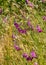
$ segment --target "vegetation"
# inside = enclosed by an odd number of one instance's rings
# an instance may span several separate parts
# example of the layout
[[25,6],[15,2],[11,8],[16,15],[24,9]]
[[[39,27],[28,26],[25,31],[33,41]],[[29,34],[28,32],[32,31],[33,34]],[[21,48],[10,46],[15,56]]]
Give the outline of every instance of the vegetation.
[[0,0],[0,65],[46,65],[46,0],[28,0],[30,1],[26,0]]

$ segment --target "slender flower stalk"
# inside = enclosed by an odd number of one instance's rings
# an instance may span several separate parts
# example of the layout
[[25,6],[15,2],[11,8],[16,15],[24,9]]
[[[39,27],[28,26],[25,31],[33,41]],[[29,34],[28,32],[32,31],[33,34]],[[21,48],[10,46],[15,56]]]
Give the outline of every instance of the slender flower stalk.
[[19,24],[15,22],[14,23],[15,27],[18,29],[19,28]]

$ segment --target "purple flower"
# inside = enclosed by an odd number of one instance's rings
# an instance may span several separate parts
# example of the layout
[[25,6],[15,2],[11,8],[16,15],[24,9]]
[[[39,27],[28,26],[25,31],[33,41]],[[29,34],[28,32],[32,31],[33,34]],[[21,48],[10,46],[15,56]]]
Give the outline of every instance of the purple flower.
[[37,57],[35,52],[33,51],[30,53],[32,58],[36,58]]
[[28,54],[27,53],[23,53],[23,57],[26,58],[28,57]]
[[15,44],[14,47],[17,51],[22,50],[19,46]]
[[15,22],[14,23],[15,27],[18,29],[19,28],[19,24]]
[[46,21],[46,16],[43,16],[43,20]]
[[28,61],[32,61],[33,58],[29,56],[25,59]]
[[38,32],[42,32],[42,30],[38,24],[37,27],[38,28],[36,28]]
[[24,29],[18,28],[18,31],[21,33],[25,34],[26,32],[26,30]]

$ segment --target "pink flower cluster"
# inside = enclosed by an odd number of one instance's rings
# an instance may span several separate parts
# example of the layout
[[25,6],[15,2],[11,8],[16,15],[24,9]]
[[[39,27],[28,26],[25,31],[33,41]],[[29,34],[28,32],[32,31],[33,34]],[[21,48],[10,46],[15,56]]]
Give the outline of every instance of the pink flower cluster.
[[15,22],[14,24],[19,33],[21,33],[26,34],[26,29],[22,29],[20,28],[18,23]]
[[26,58],[27,61],[32,61],[34,59],[32,58],[37,58],[37,56],[35,52],[36,51],[32,51],[31,53],[30,51],[30,57],[27,53],[23,53],[23,57]]
[[[36,51],[31,51],[29,56],[27,53],[24,53],[22,54],[23,58],[24,58],[28,61],[32,61],[34,59],[32,58],[37,58],[37,56],[35,52]],[[23,49],[18,46],[19,45],[14,44],[14,48],[18,51],[22,50]]]

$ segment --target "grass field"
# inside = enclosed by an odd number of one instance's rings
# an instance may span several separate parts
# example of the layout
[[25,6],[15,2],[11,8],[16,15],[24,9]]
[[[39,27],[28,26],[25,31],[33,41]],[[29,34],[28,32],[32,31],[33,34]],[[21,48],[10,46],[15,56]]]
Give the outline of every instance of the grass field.
[[28,0],[30,1],[26,0],[0,0],[0,65],[46,65],[46,0]]

